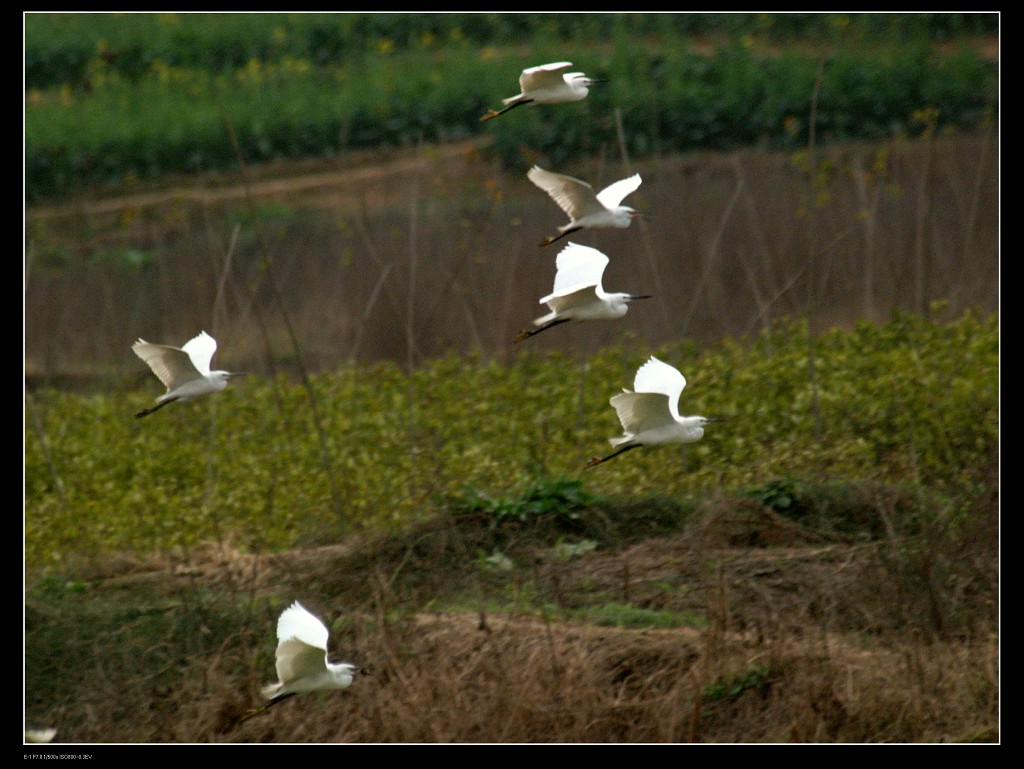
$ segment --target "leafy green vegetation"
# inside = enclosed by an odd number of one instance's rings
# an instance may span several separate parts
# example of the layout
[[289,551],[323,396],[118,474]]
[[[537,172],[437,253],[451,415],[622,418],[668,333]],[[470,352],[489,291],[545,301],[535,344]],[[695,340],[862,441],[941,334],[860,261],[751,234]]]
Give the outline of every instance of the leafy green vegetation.
[[520,14],[418,13],[397,14],[261,13],[243,14],[153,13],[30,14],[26,17],[25,36],[26,85],[34,89],[85,81],[97,55],[125,78],[143,78],[157,59],[173,66],[226,70],[246,66],[251,59],[301,58],[322,65],[353,55],[399,49],[431,49],[463,41],[477,45],[514,46],[529,38],[603,39],[621,28],[637,35],[658,35],[669,31],[690,36],[735,37],[752,34],[774,42],[813,38],[833,41],[849,35],[864,40],[948,39],[999,32],[996,14],[670,14]]
[[720,679],[704,687],[702,691],[702,698],[707,702],[728,701],[734,701],[745,692],[752,689],[758,689],[768,686],[772,668],[756,660],[750,664],[750,668],[743,672],[724,679]]
[[[996,14],[855,15],[833,14],[594,14],[581,17],[552,14],[30,14],[26,16],[25,186],[30,202],[61,196],[91,184],[117,185],[170,173],[234,169],[237,165],[232,132],[247,163],[303,156],[330,156],[357,148],[382,148],[487,136],[508,167],[524,167],[543,157],[552,164],[598,152],[617,143],[619,113],[626,147],[636,155],[691,149],[722,149],[753,144],[792,147],[807,143],[807,121],[821,54],[813,50],[768,51],[772,42],[801,36],[829,49],[816,110],[818,136],[825,140],[863,139],[924,130],[912,118],[923,109],[935,110],[939,127],[973,127],[994,117],[998,96],[998,66],[968,47],[937,57],[935,42],[998,30]],[[478,116],[514,91],[519,70],[531,63],[568,59],[609,83],[573,109],[530,111],[482,126]],[[693,43],[704,37],[713,40],[710,54]]]
[[[636,507],[636,531],[680,514],[691,498],[717,494],[756,494],[781,514],[803,501],[800,489],[829,488],[828,481],[906,484],[934,516],[955,519],[967,500],[990,481],[997,463],[999,425],[998,320],[968,314],[947,325],[900,314],[884,325],[863,324],[810,339],[804,322],[779,323],[751,341],[725,340],[698,355],[687,342],[652,350],[611,346],[579,365],[560,355],[522,354],[507,365],[472,357],[448,356],[406,373],[391,363],[366,366],[313,377],[312,386],[327,436],[326,459],[312,425],[306,390],[294,382],[253,377],[214,398],[169,407],[141,421],[130,416],[156,396],[157,384],[146,379],[144,389],[85,396],[45,389],[34,393],[25,413],[25,558],[30,569],[57,566],[67,557],[121,550],[148,552],[225,538],[252,549],[279,549],[302,543],[333,541],[344,533],[388,531],[448,512],[478,511],[504,524],[546,516],[572,523],[579,510],[597,503]],[[651,353],[678,366],[690,380],[680,410],[728,417],[696,445],[639,450],[585,473],[581,467],[621,430],[607,397],[629,383],[638,365]],[[836,523],[844,508],[839,491],[819,494],[814,513]],[[812,379],[806,358],[813,345],[817,365]]]
[[572,529],[574,523],[579,520],[579,511],[600,502],[600,498],[584,490],[580,480],[563,478],[551,479],[537,477],[521,492],[495,499],[476,489],[470,488],[462,495],[451,497],[442,504],[457,515],[484,514],[490,521],[490,525],[495,528],[507,523],[528,523],[533,520],[547,517],[553,519],[557,526]]

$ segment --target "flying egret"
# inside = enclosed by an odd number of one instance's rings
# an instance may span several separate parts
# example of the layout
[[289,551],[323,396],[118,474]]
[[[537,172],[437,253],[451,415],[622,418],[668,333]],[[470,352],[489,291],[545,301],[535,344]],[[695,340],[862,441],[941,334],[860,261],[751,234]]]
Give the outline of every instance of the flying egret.
[[584,467],[590,467],[608,460],[628,450],[641,446],[697,442],[703,437],[705,424],[723,420],[698,416],[679,416],[678,401],[687,381],[677,369],[651,356],[636,372],[633,391],[626,389],[610,399],[624,430],[623,437],[610,439],[610,445],[622,447],[606,457],[594,457]]
[[328,629],[322,622],[296,601],[280,615],[277,627],[278,646],[276,652],[276,669],[279,681],[263,686],[262,693],[270,702],[244,716],[243,721],[281,701],[297,694],[326,689],[346,689],[360,671],[357,666],[349,663],[330,663],[327,656]]
[[139,412],[134,415],[139,419],[174,401],[188,401],[199,396],[224,390],[230,378],[244,374],[210,369],[210,363],[217,346],[216,341],[204,331],[179,347],[149,343],[140,338],[132,347],[137,356],[147,363],[154,373],[167,388],[167,392],[157,399],[157,405]]
[[481,122],[490,120],[518,106],[532,103],[549,104],[573,102],[583,100],[588,95],[589,86],[603,81],[597,79],[589,78],[580,72],[564,73],[572,66],[572,62],[555,62],[524,69],[519,79],[521,93],[515,96],[503,99],[504,108],[500,110],[490,110],[480,118]]
[[540,303],[548,305],[552,312],[534,320],[535,329],[523,331],[514,338],[514,342],[520,342],[533,335],[570,320],[583,321],[620,318],[626,314],[629,302],[650,297],[646,295],[633,295],[626,293],[606,293],[602,287],[602,276],[610,259],[599,250],[571,242],[556,257],[556,274],[552,293],[540,299]]
[[641,178],[639,174],[614,182],[596,194],[590,185],[576,178],[548,171],[535,165],[528,173],[529,179],[552,198],[570,218],[570,223],[560,227],[558,235],[545,238],[539,245],[545,246],[568,234],[584,228],[606,227],[627,228],[635,217],[641,216],[640,212],[628,206],[620,205],[621,201],[640,186]]

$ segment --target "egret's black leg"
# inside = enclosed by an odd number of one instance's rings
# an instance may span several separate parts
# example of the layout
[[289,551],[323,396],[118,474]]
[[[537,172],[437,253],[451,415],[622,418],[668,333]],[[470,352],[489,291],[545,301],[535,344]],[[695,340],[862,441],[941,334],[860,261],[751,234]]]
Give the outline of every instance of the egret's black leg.
[[500,110],[489,110],[485,115],[480,118],[480,122],[484,122],[494,118],[518,106],[530,103],[534,100],[532,99],[525,99],[509,105]]
[[552,321],[536,329],[521,331],[517,336],[513,338],[513,343],[519,343],[532,336],[562,323],[568,322],[569,318],[560,318]]
[[239,718],[238,724],[243,723],[256,715],[263,712],[272,706],[289,698],[295,696],[296,692],[291,692],[273,698],[260,707],[253,710],[248,713],[240,719]]
[[179,399],[177,398],[172,398],[163,401],[152,407],[138,412],[134,415],[137,418],[144,417]]
[[583,228],[581,227],[576,227],[574,228],[568,229],[556,236],[551,236],[544,239],[539,245],[541,247],[551,244],[568,235]]
[[625,446],[622,448],[603,458],[599,457],[595,457],[590,460],[584,465],[584,469],[588,468],[607,461],[626,451],[639,447],[642,444],[631,444]]

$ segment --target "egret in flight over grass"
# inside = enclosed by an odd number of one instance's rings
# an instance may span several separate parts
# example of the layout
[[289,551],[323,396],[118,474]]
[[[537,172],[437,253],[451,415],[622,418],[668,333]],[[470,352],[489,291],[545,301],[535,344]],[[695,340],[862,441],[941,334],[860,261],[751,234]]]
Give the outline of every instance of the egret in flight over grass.
[[627,313],[629,302],[650,297],[646,295],[633,295],[626,293],[606,293],[602,287],[602,276],[610,259],[599,250],[571,242],[556,257],[556,274],[552,293],[540,299],[540,303],[549,305],[551,312],[534,320],[535,329],[523,331],[513,339],[517,343],[556,325],[573,320],[583,321],[620,318]]
[[590,185],[576,178],[548,171],[535,165],[528,173],[529,179],[552,198],[570,218],[570,223],[560,227],[558,235],[545,238],[539,245],[544,246],[580,229],[604,227],[625,228],[629,227],[633,219],[643,214],[628,206],[620,205],[622,200],[640,186],[641,178],[639,174],[614,182],[596,194]]
[[703,437],[705,424],[723,420],[699,416],[680,416],[678,409],[679,397],[687,382],[677,369],[651,356],[638,370],[635,376],[633,391],[626,389],[610,399],[624,430],[623,437],[609,439],[612,446],[621,448],[606,457],[594,457],[584,467],[590,467],[608,460],[628,450],[643,446],[677,443],[683,444],[697,442]]
[[243,375],[241,373],[216,370],[211,372],[210,363],[218,345],[212,337],[204,331],[179,347],[149,343],[140,338],[132,347],[137,356],[147,363],[154,373],[167,388],[167,392],[158,398],[157,405],[134,414],[138,418],[143,417],[174,401],[188,401],[199,396],[224,390],[230,378]]
[[521,93],[515,96],[503,99],[504,108],[500,110],[490,110],[480,118],[481,122],[490,120],[516,107],[530,103],[545,104],[567,103],[583,100],[588,94],[590,86],[603,81],[587,77],[581,72],[566,73],[565,71],[572,66],[572,62],[555,62],[524,69],[519,80]]
[[279,681],[263,686],[262,693],[269,701],[264,705],[246,715],[243,721],[281,701],[297,694],[326,689],[344,689],[351,685],[360,670],[351,663],[331,663],[328,658],[327,649],[329,633],[327,627],[296,600],[280,616],[277,627],[276,669]]

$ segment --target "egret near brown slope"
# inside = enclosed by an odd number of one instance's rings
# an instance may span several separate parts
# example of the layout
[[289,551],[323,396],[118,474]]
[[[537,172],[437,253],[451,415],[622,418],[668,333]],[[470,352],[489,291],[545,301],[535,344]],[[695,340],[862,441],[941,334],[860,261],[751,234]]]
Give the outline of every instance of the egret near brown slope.
[[244,721],[293,695],[321,690],[346,689],[361,671],[356,665],[349,663],[330,663],[327,652],[329,633],[324,623],[295,600],[280,616],[277,627],[276,669],[279,681],[263,686],[262,693],[269,701],[261,707],[251,712],[240,720]]
[[587,77],[581,72],[564,72],[572,66],[572,62],[556,62],[528,68],[523,70],[519,79],[521,93],[515,96],[503,99],[504,108],[500,110],[490,110],[480,118],[481,122],[488,121],[516,107],[531,103],[542,104],[550,104],[574,102],[585,99],[589,92],[589,87],[602,80]]
[[685,444],[698,441],[703,437],[705,424],[723,420],[701,416],[680,416],[678,409],[679,397],[687,382],[677,369],[651,356],[636,372],[633,391],[627,389],[611,398],[610,403],[615,409],[624,431],[623,437],[610,439],[611,445],[619,449],[606,457],[595,457],[586,464],[586,468],[602,463],[624,452],[638,447],[678,443]]
[[643,216],[640,212],[628,206],[621,205],[621,201],[641,185],[641,176],[637,174],[615,182],[596,193],[589,184],[573,177],[552,172],[535,165],[528,173],[528,178],[537,186],[548,194],[570,218],[569,223],[558,228],[560,234],[546,238],[538,245],[545,246],[573,232],[588,228],[628,228],[635,217]]
[[517,343],[554,326],[570,321],[584,321],[621,318],[627,313],[629,302],[651,297],[644,295],[634,295],[626,293],[610,293],[603,291],[602,277],[610,259],[597,249],[570,242],[556,257],[556,274],[552,293],[540,299],[540,303],[549,305],[551,312],[534,320],[535,329],[523,331],[512,340]]
[[230,378],[244,374],[210,369],[212,357],[217,348],[217,342],[204,331],[179,347],[149,343],[141,338],[133,344],[132,348],[136,355],[148,364],[153,372],[167,388],[167,392],[158,398],[155,406],[138,412],[134,416],[141,418],[175,401],[189,401],[199,396],[224,390]]

